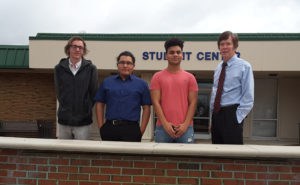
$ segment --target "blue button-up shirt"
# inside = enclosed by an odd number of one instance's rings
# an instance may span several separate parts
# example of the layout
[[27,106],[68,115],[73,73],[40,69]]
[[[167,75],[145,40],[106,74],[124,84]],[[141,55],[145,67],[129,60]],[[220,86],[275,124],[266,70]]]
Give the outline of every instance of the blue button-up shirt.
[[97,102],[101,102],[106,104],[106,109],[105,118],[108,120],[119,120],[138,121],[140,120],[141,106],[146,105],[151,105],[151,101],[149,88],[147,83],[143,80],[139,78],[134,75],[130,75],[126,80],[122,80],[119,75],[115,75],[106,78],[100,86],[94,99]]
[[[236,113],[238,122],[241,123],[242,121],[252,109],[254,101],[254,80],[252,68],[250,64],[246,61],[234,55],[231,59],[227,61],[226,74],[223,88],[223,92],[221,98],[221,107],[235,104],[239,104],[238,108]],[[220,74],[222,67],[222,62],[217,67],[214,74],[214,82],[212,90],[211,97],[210,105],[211,113],[213,110],[214,102],[217,90],[218,83]]]

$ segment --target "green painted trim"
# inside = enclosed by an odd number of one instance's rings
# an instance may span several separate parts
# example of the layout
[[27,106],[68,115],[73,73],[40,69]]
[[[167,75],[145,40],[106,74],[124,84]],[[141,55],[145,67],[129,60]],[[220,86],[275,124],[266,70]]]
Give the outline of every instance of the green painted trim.
[[[84,40],[103,41],[164,41],[172,37],[177,37],[185,41],[216,41],[220,33],[206,33],[202,34],[190,33],[182,34],[184,33],[172,34],[109,34],[75,33],[39,33],[35,36],[29,37],[29,40],[68,40],[72,36],[81,36]],[[239,39],[241,41],[296,41],[300,40],[300,33],[238,33]]]
[[0,49],[25,49],[29,50],[29,46],[27,45],[0,45]]
[[9,65],[10,66],[6,65],[0,65],[0,68],[3,69],[28,69],[29,67],[29,65],[11,65],[13,66]]

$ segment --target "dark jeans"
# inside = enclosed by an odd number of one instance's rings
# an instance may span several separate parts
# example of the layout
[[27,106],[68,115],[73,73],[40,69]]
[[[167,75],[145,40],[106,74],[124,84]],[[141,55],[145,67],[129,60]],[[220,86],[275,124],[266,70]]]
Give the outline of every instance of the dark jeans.
[[213,113],[212,118],[212,128],[211,126],[212,142],[214,144],[243,144],[243,121],[239,124],[237,120],[236,113],[236,112],[238,105],[230,105],[232,106],[221,107],[221,110],[217,113]]
[[108,120],[100,129],[100,136],[102,140],[107,141],[127,141],[140,142],[142,137],[139,124],[138,122],[134,123],[127,123],[114,125],[112,122],[108,122]]

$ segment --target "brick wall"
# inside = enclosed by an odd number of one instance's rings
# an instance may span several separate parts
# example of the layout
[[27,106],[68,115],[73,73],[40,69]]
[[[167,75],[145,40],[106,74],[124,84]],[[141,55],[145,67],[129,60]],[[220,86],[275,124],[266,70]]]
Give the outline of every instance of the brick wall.
[[52,73],[40,73],[22,72],[16,73],[9,72],[5,73],[0,73],[0,104],[1,102],[0,111],[0,120],[14,121],[37,120],[37,119],[54,120],[56,119],[56,100],[54,86],[54,79]]
[[0,185],[16,184],[37,185],[136,185],[169,184],[217,185],[300,185],[300,159],[241,159],[219,158],[159,156],[139,155],[112,154],[92,153],[61,152],[57,151],[52,152],[31,150],[11,149],[0,149]]

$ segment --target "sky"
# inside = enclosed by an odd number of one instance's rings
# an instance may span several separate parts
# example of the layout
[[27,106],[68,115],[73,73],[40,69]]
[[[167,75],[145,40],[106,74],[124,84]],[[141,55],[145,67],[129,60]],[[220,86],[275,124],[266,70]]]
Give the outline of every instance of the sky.
[[220,33],[227,30],[237,33],[300,33],[300,0],[196,0],[0,0],[0,45],[28,45],[30,36],[34,36],[38,33],[96,33],[100,34],[111,33]]

